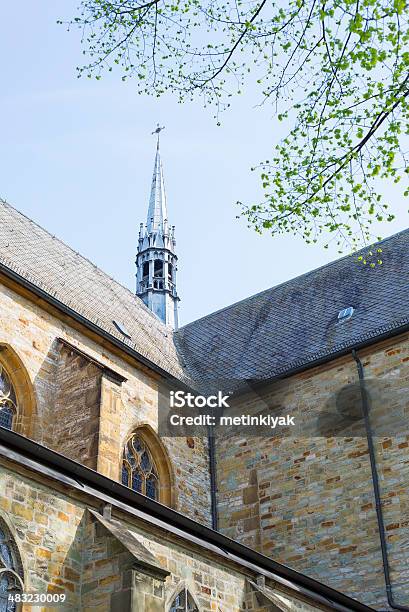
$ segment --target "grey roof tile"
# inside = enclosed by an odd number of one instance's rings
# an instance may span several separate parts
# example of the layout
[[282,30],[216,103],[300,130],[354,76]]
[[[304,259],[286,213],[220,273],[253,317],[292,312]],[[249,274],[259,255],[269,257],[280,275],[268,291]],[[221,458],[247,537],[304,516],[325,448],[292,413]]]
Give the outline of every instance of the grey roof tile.
[[[299,367],[379,336],[409,323],[409,231],[405,230],[381,242],[383,264],[374,268],[357,262],[356,256],[348,256],[225,308],[187,325],[175,333],[176,346],[182,354],[189,373],[196,381],[209,384],[213,381],[229,381],[232,388],[241,381],[269,379]],[[351,320],[338,324],[338,312],[351,305],[355,310]]]
[[[0,200],[0,262],[142,355],[152,363],[184,382],[194,381],[198,385],[222,381],[237,383],[271,378],[366,341],[370,341],[409,323],[409,229],[381,242],[383,264],[374,269],[357,263],[355,257],[346,257],[239,302],[191,323],[172,333],[143,303],[140,299],[91,263],[6,203]],[[352,305],[355,310],[351,320],[337,324],[338,311]],[[131,339],[123,338],[112,321],[118,320],[130,333]]]
[[[0,199],[0,262],[4,265],[78,313],[114,337],[135,350],[151,362],[172,375],[182,379],[185,379],[173,341],[172,330],[164,325],[143,303],[141,299],[103,272],[99,268],[76,252],[5,202]],[[113,324],[113,320],[120,321],[130,333],[131,340],[124,338]]]

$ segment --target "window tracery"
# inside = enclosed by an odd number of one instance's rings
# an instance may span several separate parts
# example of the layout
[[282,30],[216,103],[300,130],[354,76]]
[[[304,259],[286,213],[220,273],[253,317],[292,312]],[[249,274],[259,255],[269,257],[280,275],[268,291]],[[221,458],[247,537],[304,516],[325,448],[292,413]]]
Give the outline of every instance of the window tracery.
[[199,608],[197,607],[196,603],[193,598],[188,589],[184,588],[183,590],[179,592],[170,605],[169,612],[199,612]]
[[122,484],[131,488],[136,491],[141,493],[154,500],[159,500],[159,480],[158,471],[151,453],[147,445],[143,439],[139,434],[135,433],[128,440],[124,448],[122,466]]
[[16,394],[10,378],[3,365],[0,362],[0,426],[4,427],[8,429],[12,429],[14,420],[17,412],[17,403]]
[[9,600],[9,595],[22,592],[23,588],[23,570],[21,561],[15,541],[4,521],[0,519],[0,612],[16,612],[17,607],[15,602]]

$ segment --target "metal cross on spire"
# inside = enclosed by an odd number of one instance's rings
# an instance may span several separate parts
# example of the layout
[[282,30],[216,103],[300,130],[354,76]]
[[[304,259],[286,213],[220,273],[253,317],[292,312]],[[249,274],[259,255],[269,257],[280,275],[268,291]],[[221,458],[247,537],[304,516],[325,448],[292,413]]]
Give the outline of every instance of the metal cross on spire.
[[157,149],[159,149],[159,142],[160,132],[164,130],[165,128],[165,126],[160,127],[160,125],[158,122],[156,129],[152,132],[152,136],[153,134],[157,134]]

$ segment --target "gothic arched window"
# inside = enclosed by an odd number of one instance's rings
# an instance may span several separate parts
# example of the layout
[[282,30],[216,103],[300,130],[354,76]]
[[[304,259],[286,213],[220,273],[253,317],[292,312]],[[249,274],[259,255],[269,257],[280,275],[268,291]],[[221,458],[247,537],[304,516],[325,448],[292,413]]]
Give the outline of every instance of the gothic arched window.
[[24,577],[21,559],[15,542],[10,531],[3,520],[0,519],[0,612],[15,612],[17,608],[16,604],[9,599],[10,594],[23,592],[23,579]]
[[184,588],[183,590],[179,592],[170,605],[169,612],[199,612],[199,609],[194,600],[188,589]]
[[128,440],[124,449],[122,465],[122,483],[136,491],[143,494],[152,499],[159,500],[159,477],[155,462],[149,449],[142,436],[135,432]]
[[17,413],[17,403],[15,391],[11,382],[10,378],[2,364],[0,362],[0,426],[4,427],[11,430]]

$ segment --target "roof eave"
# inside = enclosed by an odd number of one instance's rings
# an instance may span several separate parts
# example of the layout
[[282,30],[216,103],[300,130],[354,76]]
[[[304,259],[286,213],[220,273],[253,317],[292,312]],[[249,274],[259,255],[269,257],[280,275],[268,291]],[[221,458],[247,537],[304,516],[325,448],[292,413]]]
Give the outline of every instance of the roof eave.
[[33,283],[4,264],[0,261],[0,273],[24,288],[37,297],[43,300],[64,314],[68,316],[89,330],[110,343],[143,365],[167,380],[175,381],[184,388],[190,388],[187,384],[149,359],[108,332],[71,308]]
[[[186,382],[165,370],[129,346],[65,304],[4,264],[0,261],[0,272],[35,295],[110,343],[143,365],[169,381],[175,382],[183,389],[190,391],[194,390],[194,380],[190,385]],[[361,350],[371,345],[409,331],[409,321],[381,332],[377,332],[361,341],[357,341],[339,349],[313,358],[275,374],[268,378],[250,381],[245,381],[245,389],[238,389],[233,395],[237,396],[248,391],[248,384],[251,383],[253,389],[270,384],[277,380],[281,380],[332,361],[349,354],[353,350]]]
[[373,609],[311,578],[277,562],[163,505],[140,494],[109,478],[27,438],[0,426],[0,452],[5,458],[19,463],[30,470],[58,481],[64,485],[103,500],[117,508],[187,540],[193,542],[254,572],[258,572],[286,586],[290,586],[319,603],[341,612],[353,611],[360,612],[369,612]]
[[236,397],[247,392],[250,384],[252,390],[259,388],[264,387],[277,381],[285,379],[295,375],[331,362],[348,355],[355,351],[362,350],[378,343],[400,335],[409,332],[409,322],[402,324],[382,332],[378,332],[364,339],[356,341],[332,352],[323,354],[288,368],[267,378],[261,379],[245,380],[245,386],[236,390],[231,397]]

